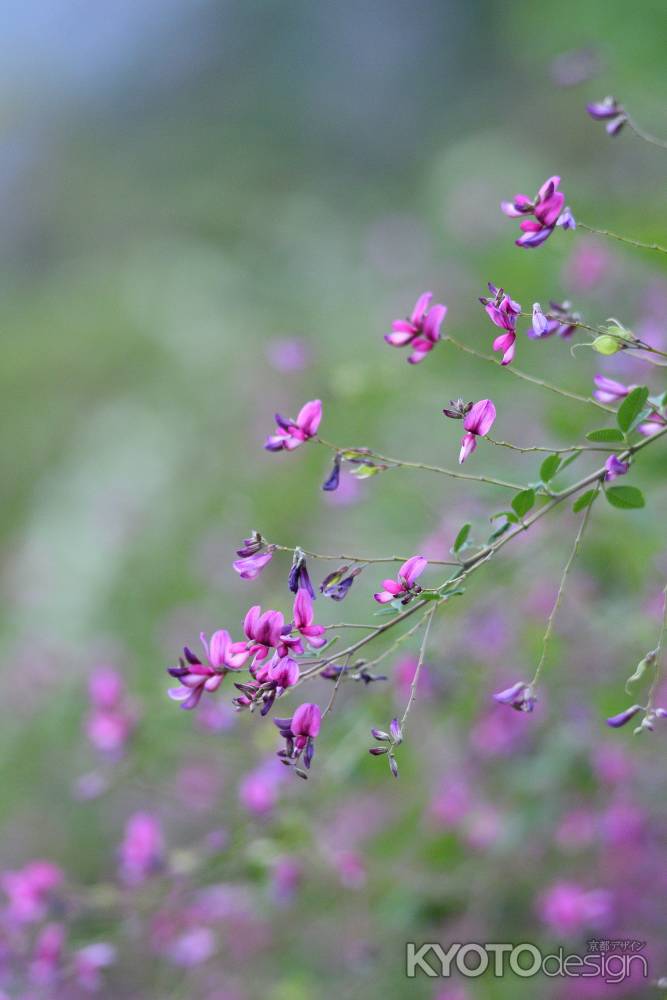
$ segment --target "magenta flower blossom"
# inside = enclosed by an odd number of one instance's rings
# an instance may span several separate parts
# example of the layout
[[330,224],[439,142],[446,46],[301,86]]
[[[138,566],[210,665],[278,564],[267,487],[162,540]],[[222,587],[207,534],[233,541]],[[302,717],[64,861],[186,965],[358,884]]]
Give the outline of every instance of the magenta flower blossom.
[[621,104],[614,97],[608,96],[601,101],[588,103],[586,109],[588,113],[594,120],[607,122],[605,127],[608,134],[615,137],[620,132],[627,121],[627,116]]
[[516,330],[517,318],[521,312],[520,304],[512,300],[510,296],[505,294],[503,288],[498,288],[489,281],[488,286],[494,298],[484,297],[480,298],[480,302],[484,305],[487,313],[495,325],[506,331],[495,339],[493,343],[494,350],[503,352],[501,364],[506,365],[512,362],[515,352]]
[[649,415],[644,422],[637,427],[637,429],[643,436],[649,437],[655,434],[666,426],[667,426],[667,418],[661,414],[653,412]]
[[392,323],[392,332],[385,335],[385,341],[392,346],[397,347],[412,346],[412,351],[407,359],[410,364],[419,364],[433,348],[440,338],[440,328],[447,312],[447,306],[440,304],[436,304],[429,310],[429,306],[434,294],[430,292],[425,292],[419,297],[409,318],[405,320],[397,320]]
[[610,455],[605,463],[605,481],[611,481],[624,475],[628,472],[631,463],[622,461],[615,455]]
[[285,626],[283,613],[273,610],[268,610],[262,615],[261,607],[257,605],[250,608],[244,619],[244,630],[248,640],[247,647],[248,653],[253,656],[253,663],[262,662],[269,654],[270,650],[280,648],[281,652],[292,643],[289,639],[290,626]]
[[161,868],[164,855],[164,840],[161,826],[156,817],[149,813],[139,811],[129,818],[125,827],[124,836],[119,849],[119,862],[121,879],[128,885],[138,885]]
[[233,562],[233,568],[243,580],[252,580],[257,578],[261,572],[269,563],[273,556],[273,547],[269,547],[266,551],[238,559]]
[[528,248],[536,248],[546,241],[557,226],[564,228],[576,228],[576,223],[570,210],[564,206],[565,199],[563,193],[557,190],[560,183],[560,177],[554,175],[543,184],[533,200],[522,194],[516,195],[513,201],[501,202],[501,209],[510,219],[533,215],[534,219],[524,219],[519,226],[523,234],[515,241],[517,246]]
[[186,710],[194,709],[198,704],[204,692],[216,692],[227,673],[242,668],[249,655],[245,642],[234,643],[226,630],[218,630],[213,634],[209,644],[204,633],[199,634],[209,663],[203,663],[188,647],[184,647],[184,656],[179,659],[179,666],[168,670],[169,674],[180,681],[180,686],[168,690],[169,697],[175,701],[182,702],[181,707]]
[[298,760],[303,753],[303,765],[309,770],[314,754],[314,742],[320,730],[322,714],[318,704],[304,703],[297,708],[291,719],[275,719],[274,723],[279,728],[281,736],[285,739],[285,748],[278,752],[278,757],[286,764]]
[[461,447],[459,457],[459,464],[463,463],[470,454],[476,449],[478,436],[485,436],[490,430],[496,418],[496,410],[493,403],[489,398],[475,403],[464,419],[463,425],[466,433],[461,440]]
[[612,404],[620,401],[626,397],[635,386],[627,386],[617,381],[600,374],[596,374],[594,378],[595,389],[592,395],[599,401],[606,404]]
[[374,599],[381,604],[388,603],[396,599],[400,599],[402,604],[407,604],[417,594],[421,592],[421,587],[415,586],[415,582],[427,567],[427,560],[421,556],[413,556],[401,565],[396,580],[386,578],[382,583],[384,590],[374,594]]
[[54,892],[64,881],[64,873],[58,866],[47,860],[38,859],[30,862],[20,870],[4,872],[0,877],[0,884],[8,899],[7,916],[18,924],[41,921],[46,915]]
[[66,931],[64,925],[57,923],[49,923],[43,927],[36,938],[32,960],[29,969],[30,981],[36,985],[44,987],[54,983],[59,974],[63,958],[66,935]]
[[573,936],[587,929],[601,928],[607,925],[612,915],[612,895],[606,890],[588,890],[575,883],[567,882],[559,882],[552,886],[539,897],[538,910],[542,920],[554,934],[564,936]]
[[534,710],[534,706],[537,700],[530,686],[524,682],[518,682],[510,687],[494,694],[493,697],[496,702],[508,705],[518,711],[530,713]]
[[[295,597],[293,608],[294,620],[293,627],[307,642],[312,648],[319,648],[326,643],[325,626],[313,624],[314,618],[312,598],[307,590],[301,588]],[[298,639],[293,648],[297,653],[303,653],[303,647]]]
[[86,992],[97,992],[102,984],[100,970],[108,967],[115,962],[117,953],[114,946],[106,942],[97,942],[80,948],[73,955],[74,972],[78,983]]
[[320,400],[313,400],[306,403],[301,409],[296,419],[285,418],[276,413],[275,418],[277,427],[275,433],[267,438],[264,448],[269,451],[294,450],[306,441],[316,436],[322,417],[322,404]]
[[298,682],[300,674],[299,667],[296,661],[289,656],[275,657],[271,664],[267,669],[268,673],[268,679],[274,683],[280,692],[294,685]]

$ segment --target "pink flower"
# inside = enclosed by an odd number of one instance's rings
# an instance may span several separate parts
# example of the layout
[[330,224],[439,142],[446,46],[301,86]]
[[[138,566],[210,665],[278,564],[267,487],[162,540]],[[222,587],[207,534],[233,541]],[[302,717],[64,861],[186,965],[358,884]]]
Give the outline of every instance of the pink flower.
[[243,580],[252,580],[258,577],[262,570],[266,567],[273,557],[273,549],[269,548],[264,552],[259,553],[235,560],[233,563],[233,568]]
[[421,591],[421,587],[415,587],[415,582],[425,569],[427,565],[427,560],[421,556],[413,556],[401,565],[396,580],[386,578],[382,583],[384,590],[374,594],[375,601],[382,604],[388,603],[396,599],[401,599],[401,603],[406,604],[417,594]]
[[313,400],[306,403],[301,409],[295,421],[277,414],[275,416],[277,426],[274,434],[268,437],[264,447],[268,451],[293,450],[316,435],[321,421],[322,413],[322,404],[320,400]]
[[477,444],[476,437],[488,434],[496,418],[496,408],[491,400],[487,399],[476,402],[464,419],[464,426],[466,433],[461,440],[461,446],[458,463],[462,464],[476,448]]
[[441,304],[434,305],[429,312],[429,306],[434,294],[430,292],[425,292],[419,297],[409,318],[405,320],[397,320],[392,323],[392,332],[385,335],[385,341],[392,346],[397,347],[412,346],[412,351],[407,359],[410,364],[420,363],[433,348],[440,338],[440,328],[447,312],[447,307]]
[[555,884],[543,894],[538,901],[538,909],[541,919],[555,935],[572,936],[584,930],[604,927],[608,922],[611,915],[612,896],[607,890],[587,890],[575,883],[563,881]]
[[114,946],[105,942],[98,942],[83,947],[74,953],[73,958],[75,976],[78,983],[86,992],[96,992],[102,984],[100,970],[112,965],[116,959],[116,950]]
[[123,679],[117,671],[104,667],[96,669],[92,674],[89,683],[89,694],[91,705],[91,710],[85,721],[86,734],[97,750],[110,755],[120,756],[130,736],[136,722],[136,716],[125,698]]
[[122,843],[119,850],[121,879],[128,885],[138,885],[162,867],[164,851],[164,842],[160,822],[152,815],[145,812],[138,812],[131,816],[127,822]]
[[314,754],[314,742],[320,730],[322,714],[318,705],[311,703],[303,703],[297,709],[291,719],[274,719],[274,723],[279,729],[281,735],[286,741],[284,749],[278,751],[278,757],[288,764],[299,759],[303,753],[304,766],[309,770]]
[[594,120],[603,121],[607,123],[605,127],[607,133],[612,136],[617,135],[621,130],[627,121],[627,116],[621,104],[613,97],[607,95],[603,100],[587,104],[587,112]]
[[35,860],[28,863],[22,870],[4,872],[0,878],[0,883],[9,900],[8,913],[9,917],[18,923],[30,923],[42,920],[47,915],[49,903],[55,889],[59,887],[64,880],[64,874],[58,866],[47,860]]
[[597,373],[594,378],[595,389],[593,395],[598,401],[607,404],[613,404],[625,398],[635,386],[626,386],[619,382]]
[[179,667],[169,668],[168,673],[180,681],[180,687],[168,689],[169,696],[172,700],[180,702],[183,709],[190,710],[197,706],[204,692],[216,692],[229,670],[238,670],[243,666],[249,654],[245,643],[234,643],[226,630],[218,630],[211,637],[210,644],[203,632],[199,635],[209,662],[205,664],[186,646],[184,650],[184,656],[179,659]]
[[30,980],[37,985],[46,986],[54,982],[60,970],[63,956],[66,933],[65,928],[62,924],[50,923],[41,930],[36,940],[32,961],[30,965]]
[[541,187],[533,200],[522,194],[517,194],[512,202],[506,201],[501,203],[501,210],[510,218],[533,215],[534,219],[525,219],[519,224],[523,234],[515,242],[519,247],[532,248],[540,246],[551,234],[556,226],[564,228],[576,228],[576,223],[569,209],[564,206],[565,199],[563,194],[557,190],[560,183],[560,177],[552,176]]
[[284,617],[282,613],[274,610],[269,610],[262,614],[261,607],[257,605],[250,608],[244,619],[244,630],[248,640],[247,648],[249,654],[254,656],[254,662],[260,662],[267,657],[271,649],[281,648],[291,644],[287,636],[290,630],[289,626],[285,627]]
[[[313,648],[321,648],[326,642],[324,625],[313,625],[314,615],[312,598],[306,589],[299,589],[293,605],[294,623],[293,627],[307,642]],[[299,640],[294,646],[294,650],[299,653],[303,653],[303,646]]]
[[521,305],[505,294],[503,288],[498,288],[489,281],[488,286],[494,298],[484,297],[480,298],[480,302],[484,305],[487,313],[495,325],[506,331],[495,339],[493,343],[494,350],[503,352],[501,364],[506,365],[512,362],[515,352],[516,330],[516,321],[521,312]]
[[649,415],[643,423],[638,426],[637,430],[643,435],[648,437],[657,433],[667,425],[667,418],[661,414],[653,412]]

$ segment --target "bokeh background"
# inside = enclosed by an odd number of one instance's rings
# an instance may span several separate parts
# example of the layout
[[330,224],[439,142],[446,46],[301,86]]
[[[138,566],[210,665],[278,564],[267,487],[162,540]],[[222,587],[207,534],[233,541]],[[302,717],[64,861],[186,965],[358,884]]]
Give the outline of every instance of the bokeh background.
[[[382,760],[367,756],[368,732],[403,707],[414,665],[414,647],[388,662],[385,684],[345,686],[322,734],[310,782],[276,772],[274,726],[230,711],[231,686],[198,713],[183,713],[166,698],[166,673],[183,644],[224,625],[239,639],[242,616],[252,602],[289,611],[288,558],[276,556],[260,580],[243,583],[230,568],[239,541],[254,527],[276,542],[328,552],[446,556],[463,520],[485,538],[490,515],[508,505],[504,492],[401,469],[323,495],[329,457],[314,444],[290,456],[262,451],[275,409],[294,414],[306,399],[323,398],[325,438],[416,460],[455,465],[460,427],[440,416],[449,399],[493,397],[499,410],[495,436],[523,444],[570,444],[601,421],[592,407],[565,402],[442,345],[417,369],[381,337],[427,287],[450,308],[446,326],[460,339],[489,352],[493,331],[477,300],[491,279],[525,305],[569,296],[593,324],[614,315],[657,345],[666,345],[667,277],[661,260],[580,233],[558,232],[537,252],[520,251],[497,203],[558,173],[575,216],[644,239],[665,239],[664,155],[627,133],[612,141],[584,112],[585,102],[614,92],[649,130],[667,136],[664,3],[564,0],[555,8],[522,0],[353,0],[120,0],[113,4],[6,0],[0,33],[3,484],[2,650],[4,655],[0,861],[4,884],[0,983],[9,997],[78,996],[91,984],[72,976],[74,950],[102,941],[117,951],[98,988],[101,997],[304,1000],[314,997],[475,998],[657,995],[656,985],[505,979],[405,980],[405,941],[528,941],[584,953],[590,937],[645,940],[653,980],[666,973],[664,732],[645,739],[605,730],[604,717],[625,707],[624,680],[657,637],[666,570],[664,453],[648,449],[632,474],[649,498],[646,510],[630,514],[598,505],[561,611],[538,712],[527,718],[492,704],[497,685],[530,675],[577,517],[565,509],[501,555],[440,618],[395,782]],[[523,320],[516,364],[587,394],[595,371],[661,389],[661,371],[525,338]],[[342,606],[319,599],[317,621],[377,621],[371,595],[383,573],[369,567]],[[537,460],[480,444],[468,468],[526,482],[537,478]],[[127,885],[128,822],[139,813],[160,869]],[[45,858],[65,874],[46,906],[10,876]],[[40,929],[54,921],[68,927],[60,984],[35,957]],[[95,676],[114,705],[100,719],[88,691]],[[311,695],[323,704],[331,689],[319,681]],[[326,564],[310,566],[318,583]]]

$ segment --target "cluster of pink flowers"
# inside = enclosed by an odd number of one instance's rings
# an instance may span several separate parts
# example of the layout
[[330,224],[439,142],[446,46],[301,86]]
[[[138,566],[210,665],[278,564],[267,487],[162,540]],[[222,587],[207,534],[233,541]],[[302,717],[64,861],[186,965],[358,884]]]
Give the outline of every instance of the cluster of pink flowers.
[[385,335],[385,341],[392,346],[397,347],[411,346],[411,352],[407,359],[409,364],[418,364],[431,352],[440,338],[440,329],[447,312],[447,307],[442,304],[438,304],[429,309],[434,293],[424,292],[418,299],[409,317],[405,320],[395,320],[392,324],[392,332]]
[[91,742],[101,753],[118,758],[123,752],[136,724],[137,718],[136,711],[126,696],[124,683],[120,674],[112,668],[102,667],[94,670],[89,682],[90,711],[85,720],[85,730]]
[[557,226],[566,229],[576,229],[576,223],[570,210],[565,205],[565,197],[558,189],[560,182],[560,177],[554,175],[544,182],[533,199],[523,194],[517,194],[512,201],[501,202],[502,211],[510,218],[522,218],[520,225],[523,234],[515,241],[517,246],[525,248],[536,248],[547,240]]

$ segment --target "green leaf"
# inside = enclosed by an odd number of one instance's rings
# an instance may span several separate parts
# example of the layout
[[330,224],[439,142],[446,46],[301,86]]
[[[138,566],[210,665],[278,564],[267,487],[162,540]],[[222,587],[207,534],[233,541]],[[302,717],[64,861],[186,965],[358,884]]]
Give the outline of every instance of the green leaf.
[[469,536],[472,525],[467,521],[461,528],[457,535],[452,548],[452,552],[455,554],[459,552],[465,545]]
[[508,520],[497,529],[489,536],[488,543],[490,544],[492,543],[506,533],[510,529],[511,525],[510,521]]
[[517,516],[521,518],[534,506],[535,500],[535,493],[534,489],[530,488],[521,491],[511,500],[511,505]]
[[582,494],[575,502],[573,505],[572,510],[576,513],[591,505],[597,497],[599,491],[596,489],[591,489]]
[[623,432],[615,428],[602,428],[604,429],[595,430],[586,434],[586,439],[593,442],[623,442],[624,438]]
[[621,509],[637,509],[645,507],[645,500],[643,494],[638,488],[631,486],[617,486],[610,487],[605,491],[605,495],[608,501],[611,505]]
[[553,479],[561,465],[561,460],[559,455],[555,454],[547,457],[543,462],[540,468],[540,477],[543,483],[547,483]]
[[492,514],[489,519],[492,522],[504,516],[510,524],[518,524],[518,519],[516,514],[512,511],[503,511]]
[[581,450],[577,450],[563,460],[560,467],[559,472],[563,472],[568,466],[574,462],[581,456],[582,452]]
[[628,432],[637,416],[638,416],[648,400],[649,391],[646,386],[638,386],[630,392],[621,405],[617,413],[617,422],[620,429],[624,432]]

